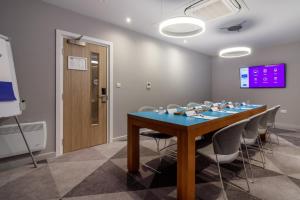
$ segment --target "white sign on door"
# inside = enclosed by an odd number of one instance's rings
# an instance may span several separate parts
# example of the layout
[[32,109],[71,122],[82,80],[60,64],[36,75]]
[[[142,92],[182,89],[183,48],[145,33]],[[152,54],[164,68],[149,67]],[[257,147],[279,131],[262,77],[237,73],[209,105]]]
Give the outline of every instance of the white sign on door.
[[68,56],[68,69],[73,70],[88,70],[87,67],[87,58],[83,57]]

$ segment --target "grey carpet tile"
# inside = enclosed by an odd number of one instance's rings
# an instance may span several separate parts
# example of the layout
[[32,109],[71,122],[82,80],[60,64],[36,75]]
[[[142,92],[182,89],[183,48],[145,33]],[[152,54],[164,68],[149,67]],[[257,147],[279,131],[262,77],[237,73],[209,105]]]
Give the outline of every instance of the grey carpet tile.
[[88,161],[64,162],[57,162],[49,163],[49,168],[51,172],[53,178],[54,178],[57,189],[61,197],[63,196],[73,188],[80,183],[87,177],[103,164],[108,160],[90,160]]
[[9,170],[4,170],[0,172],[0,187],[6,184],[7,183],[17,179],[31,172],[36,169],[31,165],[27,165],[23,167],[14,168]]
[[69,162],[80,161],[97,160],[103,160],[108,159],[98,151],[93,148],[88,148],[86,149],[80,150],[68,153],[54,159],[49,159],[48,161],[49,163],[54,162]]
[[[283,138],[289,142],[295,145],[296,146],[300,146],[300,138],[296,137],[292,137],[287,135],[280,134],[279,137]],[[277,143],[276,139],[274,142]]]
[[[251,190],[251,194],[257,197],[258,198],[265,200],[300,200],[300,188],[295,184],[287,177],[284,175],[280,176],[268,177],[259,178],[255,179],[255,182],[250,184]],[[234,183],[239,184],[240,184],[242,180],[237,180],[239,181],[233,181]]]
[[118,142],[111,143],[102,145],[98,145],[94,147],[93,148],[100,152],[103,155],[107,158],[111,158],[112,157],[116,154],[122,149],[125,147],[126,147],[127,143],[126,141],[121,141],[123,142],[118,141]]
[[68,193],[64,197],[80,196],[93,195],[98,194],[111,193],[127,191],[143,190],[145,187],[136,181],[133,177],[129,175],[110,161],[108,161],[105,163],[85,179],[81,183],[75,187]]
[[[158,153],[150,149],[143,146],[140,146],[140,155],[141,157],[146,156],[157,156],[158,154]],[[111,159],[120,158],[127,158],[127,146],[123,148],[117,153],[112,157],[111,158]]]
[[[140,162],[148,165],[162,172],[162,174],[159,174],[142,165],[138,174],[127,174],[127,151],[126,142],[116,142],[70,153],[55,159],[49,160],[49,163],[44,163],[37,169],[24,168],[8,171],[0,172],[0,199],[22,199],[26,200],[45,199],[58,199],[64,195],[63,199],[83,200],[88,199],[129,199],[165,199],[167,200],[176,199],[176,169],[177,161],[166,156],[160,158],[154,142],[150,140],[141,141],[140,154],[141,155]],[[229,199],[233,199],[242,200],[247,199],[252,200],[256,199],[273,200],[300,200],[300,148],[294,146],[299,142],[290,142],[290,140],[296,141],[299,137],[300,133],[291,131],[281,130],[274,129],[274,131],[280,135],[280,145],[273,145],[275,153],[266,155],[267,162],[265,170],[257,166],[253,166],[254,176],[254,183],[250,184],[251,190],[250,194],[229,185],[225,186]],[[196,167],[197,199],[206,200],[223,199],[218,173],[217,165],[204,157],[198,156],[196,162]],[[244,170],[241,161],[236,161],[231,165],[222,165],[222,174],[225,180],[230,181],[244,188],[246,187],[245,181],[239,177],[244,177]],[[251,153],[252,158],[261,159],[257,153]],[[247,167],[249,177],[249,167]]]
[[288,176],[288,178],[300,188],[300,179],[299,178],[291,177],[293,176]]
[[54,198],[59,198],[59,195],[56,186],[52,177],[48,166],[42,166],[32,172],[25,175],[13,181],[8,183],[0,188],[0,199],[7,200],[42,200]]
[[276,153],[273,155],[266,155],[267,158],[272,161],[273,164],[280,169],[283,173],[288,174],[300,173],[300,156],[289,155],[287,154]]
[[146,200],[156,200],[161,199],[153,192],[149,190],[141,190],[137,191],[130,191],[122,192],[110,193],[94,195],[83,196],[71,197],[64,197],[63,200]]

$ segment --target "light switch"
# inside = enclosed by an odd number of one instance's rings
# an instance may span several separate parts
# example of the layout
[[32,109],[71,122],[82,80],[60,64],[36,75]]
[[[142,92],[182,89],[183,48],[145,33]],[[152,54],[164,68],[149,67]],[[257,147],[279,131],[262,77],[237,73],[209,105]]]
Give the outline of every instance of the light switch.
[[281,108],[280,113],[286,114],[287,112],[287,110],[286,109],[282,109]]
[[146,84],[146,88],[149,89],[151,89],[151,82],[148,81]]
[[121,83],[119,82],[116,83],[116,88],[121,88]]

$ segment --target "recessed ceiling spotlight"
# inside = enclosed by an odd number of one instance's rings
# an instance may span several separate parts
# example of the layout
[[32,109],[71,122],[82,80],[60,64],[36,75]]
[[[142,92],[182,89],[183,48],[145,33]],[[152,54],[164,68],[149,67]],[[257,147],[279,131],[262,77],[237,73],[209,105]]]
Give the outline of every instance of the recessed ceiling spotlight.
[[196,18],[190,17],[174,17],[176,18],[171,18],[164,21],[160,23],[159,28],[159,32],[163,35],[167,37],[180,38],[193,37],[198,35],[204,32],[205,30],[205,23],[201,20]]
[[127,23],[131,23],[131,18],[130,17],[126,17],[126,21]]
[[252,51],[251,48],[247,47],[235,47],[231,48],[228,48],[224,49],[219,52],[219,56],[225,58],[234,58],[246,56],[250,55]]

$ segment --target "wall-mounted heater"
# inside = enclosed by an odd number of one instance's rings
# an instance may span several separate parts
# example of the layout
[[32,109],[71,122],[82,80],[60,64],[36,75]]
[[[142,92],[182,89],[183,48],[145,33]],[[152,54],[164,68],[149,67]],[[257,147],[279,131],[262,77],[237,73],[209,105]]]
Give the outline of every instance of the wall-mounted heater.
[[195,1],[189,6],[184,11],[186,15],[194,17],[199,18],[205,21],[213,20],[218,18],[236,14],[241,8],[241,6],[238,1],[234,0],[197,0],[199,1]]
[[[23,154],[28,153],[28,151],[26,147],[23,139],[19,129],[17,125],[13,124],[14,125],[8,125],[0,126],[0,158],[2,158]],[[47,135],[47,131],[46,122],[42,121],[44,122],[22,123],[21,126],[27,140],[32,151],[32,152],[44,150],[46,147]]]

